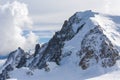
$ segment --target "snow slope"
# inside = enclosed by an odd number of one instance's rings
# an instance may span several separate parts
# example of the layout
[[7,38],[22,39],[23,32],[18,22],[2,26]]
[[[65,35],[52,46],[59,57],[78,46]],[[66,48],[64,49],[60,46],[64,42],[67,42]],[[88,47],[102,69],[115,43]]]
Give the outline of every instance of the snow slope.
[[120,71],[113,71],[115,72],[108,73],[104,75],[101,75],[101,76],[89,79],[86,80],[120,80],[120,74],[119,76],[120,72]]
[[[95,66],[91,68],[90,68],[87,70],[80,70],[80,68],[76,66],[67,65],[61,66],[57,66],[54,64],[50,65],[52,66],[52,69],[48,72],[47,73],[44,69],[40,70],[36,69],[37,70],[32,71],[27,68],[15,69],[14,71],[10,72],[10,74],[11,78],[19,80],[103,80],[101,77],[101,75],[106,75],[108,76],[103,78],[106,80],[115,80],[119,80],[119,76],[120,78],[119,74],[116,73],[119,73],[120,73],[119,69],[117,72],[116,71],[112,72],[107,72],[113,68],[106,69],[106,70],[102,68],[98,68],[100,69],[96,68],[99,66]],[[118,77],[115,79],[114,78],[115,75]],[[111,76],[111,78],[108,77]],[[101,73],[98,73],[99,72]],[[95,76],[95,79],[94,78]],[[99,78],[96,78],[97,77]],[[91,79],[92,78],[94,79]]]

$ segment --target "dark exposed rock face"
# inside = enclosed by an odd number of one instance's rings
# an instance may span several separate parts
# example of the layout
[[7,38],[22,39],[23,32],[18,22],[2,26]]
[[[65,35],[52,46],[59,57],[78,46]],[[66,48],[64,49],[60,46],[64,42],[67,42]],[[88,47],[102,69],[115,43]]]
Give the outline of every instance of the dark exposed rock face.
[[35,50],[34,56],[35,56],[39,53],[40,47],[40,46],[41,45],[37,44],[36,43]]
[[[26,60],[29,61],[27,62],[32,61],[26,65],[31,69],[33,69],[38,68],[38,64],[41,59],[43,56],[43,52],[45,51],[48,44],[47,43],[43,45],[39,48],[36,48],[35,53],[36,51],[36,55],[32,56]],[[39,46],[37,43],[36,47]]]
[[21,57],[20,61],[16,67],[19,68],[23,67],[24,65],[25,67],[26,61],[27,59],[25,55],[22,57]]
[[[20,63],[23,63],[23,60],[25,61],[26,55],[26,53],[24,52],[25,51],[20,48],[18,48],[18,49],[10,53],[7,60],[5,64],[4,63],[5,66],[10,64],[14,67],[18,67],[16,66],[20,67],[21,65],[21,67],[26,64],[25,63],[24,61],[24,64],[20,65]],[[23,59],[23,58],[24,58],[24,59]]]
[[87,69],[89,66],[97,64],[98,62],[100,63],[102,67],[109,67],[113,66],[116,62],[116,60],[119,55],[118,51],[115,49],[114,48],[110,40],[103,34],[102,29],[101,30],[99,25],[98,27],[96,27],[86,34],[86,35],[83,40],[81,46],[80,54],[81,60],[79,64],[80,65],[82,69]]
[[9,78],[9,77],[8,73],[13,70],[15,69],[13,68],[20,68],[24,66],[26,62],[26,56],[25,58],[26,55],[24,51],[25,50],[23,50],[20,48],[18,48],[18,49],[10,53],[6,62],[3,66],[2,73],[0,75],[0,80],[5,80]]
[[[72,16],[68,21],[66,20],[63,25],[62,29],[60,31],[56,32],[52,39],[49,41],[46,47],[46,49],[38,52],[39,54],[37,55],[40,55],[39,59],[38,63],[35,63],[37,64],[33,66],[36,66],[41,69],[42,68],[46,66],[46,62],[48,61],[52,61],[59,65],[59,63],[61,59],[61,55],[63,46],[64,46],[64,42],[70,40],[75,36],[76,32],[73,31],[72,26],[73,23],[76,23],[76,20],[78,24],[80,21],[77,17],[76,14]],[[31,62],[33,63],[29,65],[32,65],[37,59],[38,61],[38,59],[36,56],[35,59]],[[79,26],[81,27],[84,25]]]
[[101,62],[103,67],[109,67],[114,66],[114,63],[115,65],[117,58],[118,60],[119,55],[118,51],[115,49],[114,49],[113,45],[109,42],[110,43],[104,42],[103,42],[101,46],[102,47],[101,52],[101,54],[99,55],[102,61]]
[[5,80],[9,78],[10,78],[8,72],[9,72],[13,70],[13,68],[10,63],[8,66],[7,65],[3,71],[2,69],[2,73],[0,75],[0,80]]

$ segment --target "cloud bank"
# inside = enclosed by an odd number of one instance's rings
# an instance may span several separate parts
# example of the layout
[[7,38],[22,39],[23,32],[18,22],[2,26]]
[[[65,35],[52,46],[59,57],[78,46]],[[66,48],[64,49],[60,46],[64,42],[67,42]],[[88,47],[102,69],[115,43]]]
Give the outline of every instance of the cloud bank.
[[32,28],[32,22],[28,14],[28,10],[26,4],[18,2],[19,1],[15,1],[13,2],[9,2],[5,4],[1,5],[0,6],[0,47],[1,45],[0,50],[0,54],[8,54],[10,50],[11,51],[14,50],[18,47],[22,47],[23,49],[28,50],[34,46],[36,42],[38,37],[34,34],[31,31],[30,33],[26,35],[26,38],[23,34],[24,27],[25,28]]

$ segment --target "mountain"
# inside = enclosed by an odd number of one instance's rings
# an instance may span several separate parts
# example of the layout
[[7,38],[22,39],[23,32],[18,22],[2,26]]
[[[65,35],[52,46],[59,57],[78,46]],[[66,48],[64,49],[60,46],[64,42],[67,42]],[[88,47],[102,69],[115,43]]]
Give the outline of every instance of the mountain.
[[119,54],[120,50],[120,16],[115,16],[109,15],[93,12],[90,10],[88,11],[75,13],[74,15],[67,20],[66,19],[60,31],[56,32],[55,35],[51,38],[49,42],[42,45],[36,44],[35,50],[34,54],[30,55],[30,53],[26,53],[25,51],[20,48],[10,53],[6,62],[1,69],[0,80],[5,80],[11,78],[21,80],[40,80],[38,79],[45,80],[85,80],[91,78],[96,77],[100,75],[115,71],[115,70],[119,70],[119,66],[120,56]]

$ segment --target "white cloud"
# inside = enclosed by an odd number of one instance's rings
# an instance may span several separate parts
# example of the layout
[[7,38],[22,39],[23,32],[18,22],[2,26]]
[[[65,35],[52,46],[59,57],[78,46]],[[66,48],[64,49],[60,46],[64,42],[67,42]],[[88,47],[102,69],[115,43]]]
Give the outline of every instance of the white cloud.
[[[45,25],[47,26],[44,25],[42,26],[34,26],[35,28],[31,30],[38,31],[38,30],[41,31],[58,31],[62,28],[61,27],[60,25]],[[46,24],[47,24],[47,23],[46,22]],[[48,26],[49,26],[49,27],[48,28]],[[60,26],[60,27],[59,28],[59,26]]]
[[0,46],[1,46],[0,50],[0,54],[8,54],[8,52],[14,50],[18,47],[21,47],[27,50],[29,48],[33,47],[33,44],[35,44],[37,39],[37,37],[31,32],[32,33],[28,34],[28,37],[23,36],[23,29],[27,27],[27,28],[31,28],[32,22],[29,16],[28,15],[28,11],[27,6],[23,3],[17,2],[19,1],[13,1],[15,2],[10,3],[12,2],[2,5],[1,4],[0,11]]
[[24,46],[26,50],[33,49],[35,45],[36,41],[37,43],[38,38],[34,33],[30,32],[27,36],[27,38],[25,42]]
[[111,1],[107,0],[103,0],[105,1],[105,13],[110,13],[111,12],[110,9]]

